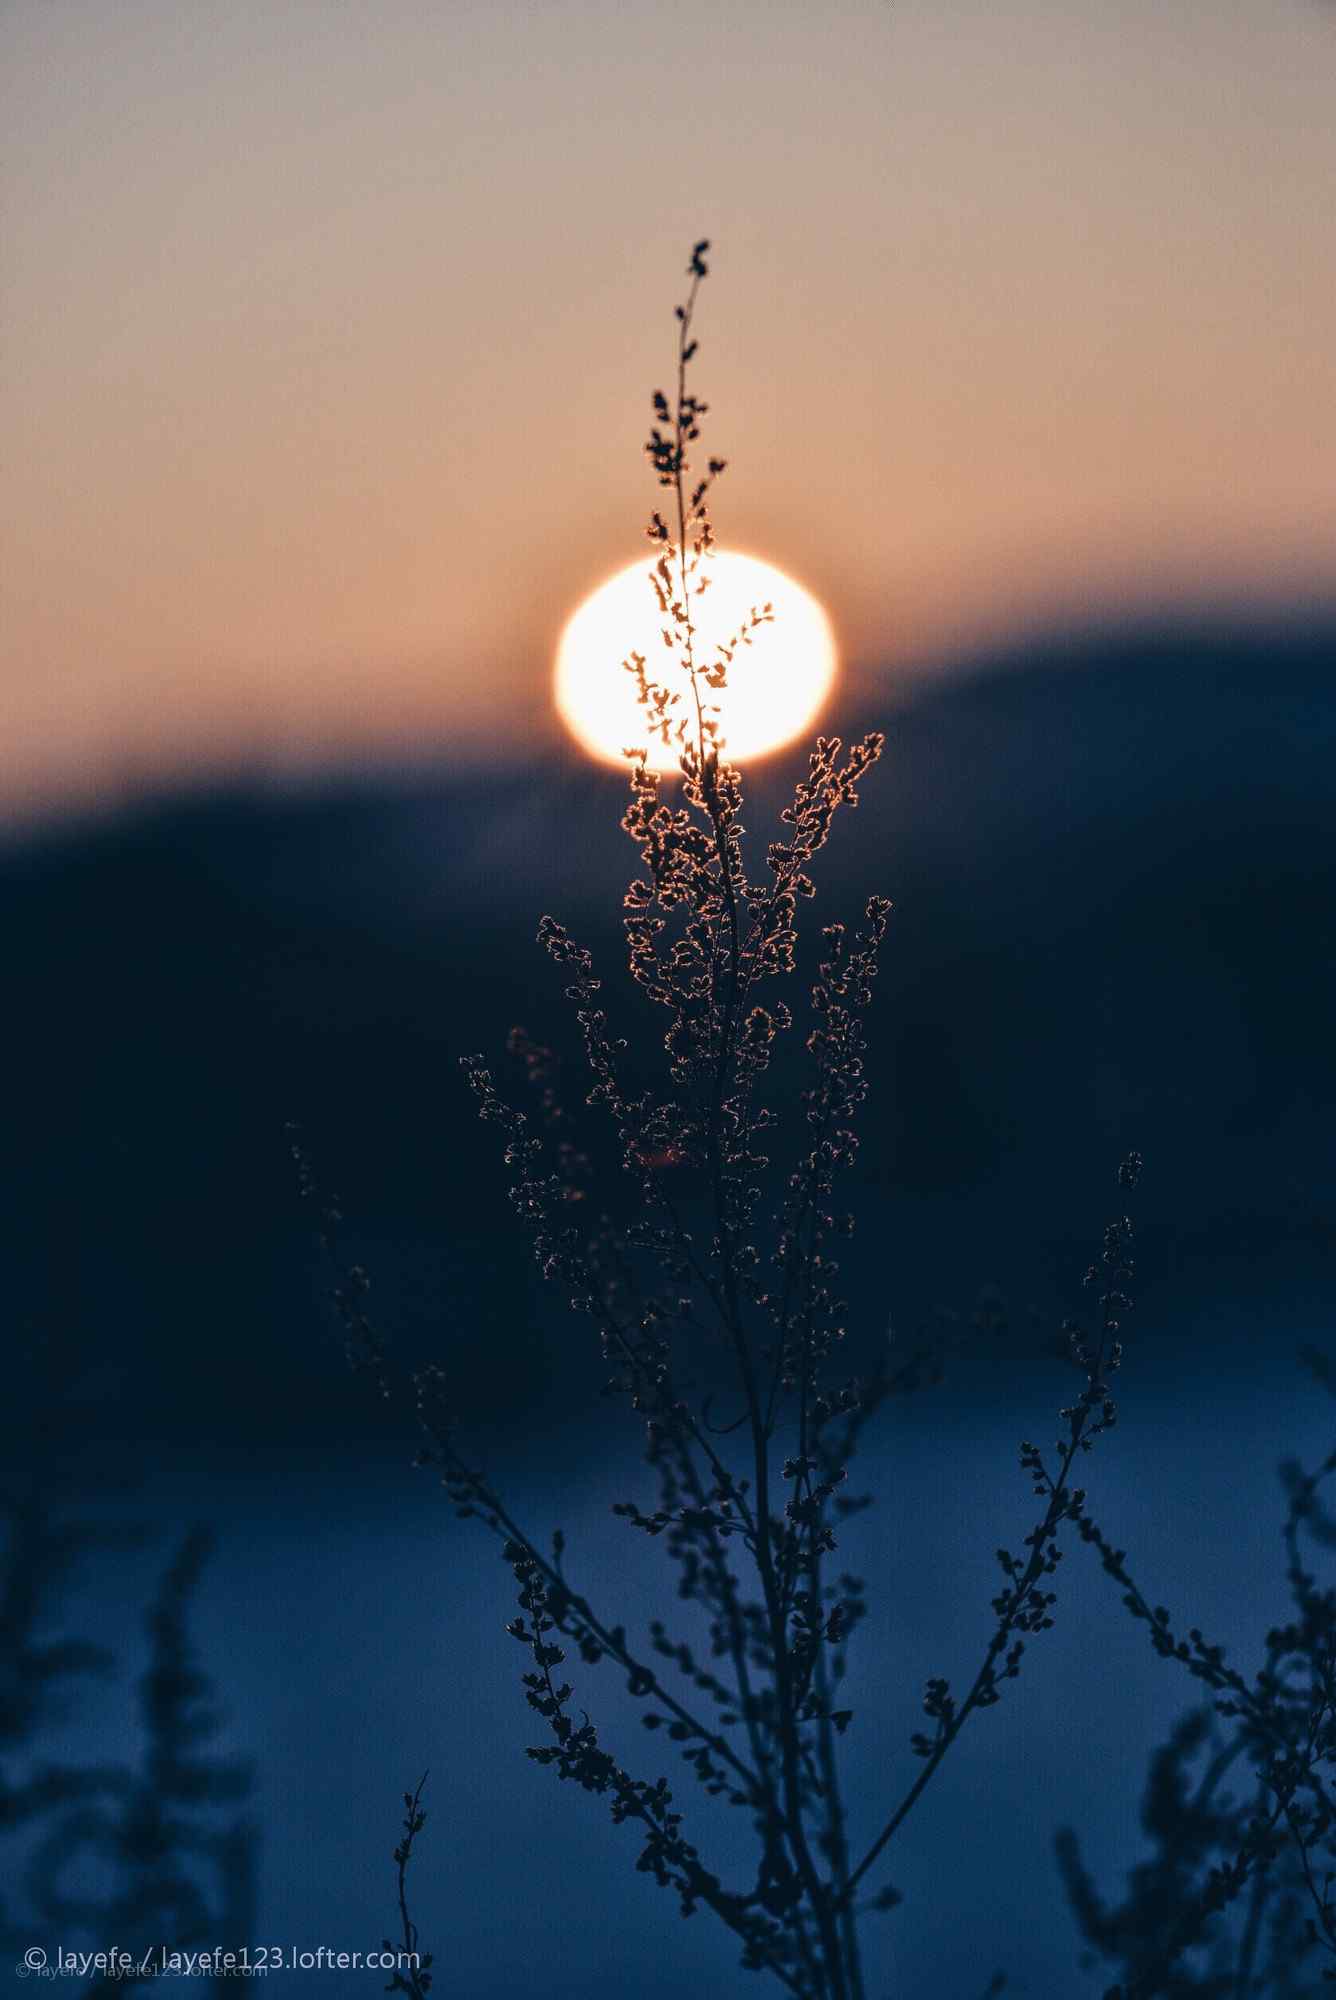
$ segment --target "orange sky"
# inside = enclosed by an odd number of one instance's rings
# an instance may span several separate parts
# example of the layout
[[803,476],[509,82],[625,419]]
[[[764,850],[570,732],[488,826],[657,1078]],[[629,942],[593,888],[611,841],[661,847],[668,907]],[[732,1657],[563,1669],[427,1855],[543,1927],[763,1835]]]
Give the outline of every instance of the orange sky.
[[636,555],[652,490],[640,452],[649,390],[667,378],[679,271],[694,235],[714,237],[698,386],[714,405],[712,444],[732,462],[715,510],[720,540],[770,557],[824,599],[852,665],[920,671],[966,646],[1085,608],[1336,592],[1336,10],[1318,0],[830,0],[681,0],[670,11],[635,0],[114,0],[9,0],[0,17],[3,178],[3,673],[6,715],[0,811],[46,811],[234,765],[302,766],[381,753],[470,754],[548,730],[550,653],[565,615],[589,588]]

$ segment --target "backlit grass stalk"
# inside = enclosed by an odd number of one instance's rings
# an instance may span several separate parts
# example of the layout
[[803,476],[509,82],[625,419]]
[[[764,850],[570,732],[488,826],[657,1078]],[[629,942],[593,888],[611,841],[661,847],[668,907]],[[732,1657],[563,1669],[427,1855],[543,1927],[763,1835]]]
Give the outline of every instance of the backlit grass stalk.
[[[1060,1528],[1082,1516],[1073,1463],[1115,1419],[1109,1391],[1131,1225],[1113,1224],[1104,1251],[1101,1331],[1090,1344],[1073,1329],[1073,1356],[1085,1379],[1051,1470],[1029,1445],[1021,1459],[1045,1505],[1021,1555],[999,1552],[1006,1578],[980,1669],[958,1706],[943,1680],[929,1681],[925,1704],[936,1734],[914,1740],[924,1768],[854,1864],[838,1754],[851,1712],[835,1705],[864,1598],[860,1578],[828,1575],[849,1469],[864,1421],[903,1382],[849,1371],[834,1243],[853,1229],[837,1192],[859,1149],[854,1123],[866,1095],[865,1022],[892,906],[879,895],[867,900],[862,932],[827,926],[809,1008],[809,1079],[792,1132],[763,1100],[773,1053],[795,1019],[773,986],[795,970],[798,906],[815,892],[809,867],[885,746],[877,731],[850,746],[819,737],[758,880],[743,865],[740,773],[729,763],[720,702],[735,654],[773,614],[758,604],[724,645],[704,648],[696,609],[711,580],[710,496],[725,461],[692,470],[707,406],[689,387],[707,242],[694,247],[677,322],[676,395],[656,394],[647,452],[665,499],[648,524],[664,658],[628,657],[649,735],[677,752],[681,798],[666,801],[645,749],[629,750],[631,797],[622,823],[642,858],[623,905],[629,967],[644,996],[664,1013],[665,1083],[639,1092],[623,1081],[623,1045],[611,1032],[592,958],[554,919],[544,918],[538,937],[566,978],[590,1073],[585,1103],[610,1117],[636,1212],[629,1224],[589,1217],[586,1156],[573,1142],[552,1053],[519,1029],[510,1042],[538,1099],[537,1119],[506,1102],[481,1056],[464,1063],[483,1119],[500,1129],[514,1204],[543,1271],[595,1325],[609,1369],[608,1389],[627,1398],[641,1423],[659,1491],[652,1512],[630,1499],[615,1509],[633,1529],[662,1540],[681,1571],[678,1595],[704,1611],[711,1663],[656,1624],[650,1643],[705,1700],[688,1703],[565,1575],[561,1537],[548,1547],[523,1527],[457,1445],[443,1377],[431,1371],[418,1384],[431,1452],[459,1508],[502,1535],[521,1603],[510,1632],[533,1656],[525,1693],[552,1738],[529,1754],[607,1800],[643,1839],[638,1865],[677,1892],[684,1913],[706,1905],[740,1938],[743,1962],[812,2000],[864,2000],[858,1921],[897,1899],[889,1890],[860,1905],[855,1896],[973,1714],[1018,1673],[1026,1637],[1049,1625]],[[646,1708],[644,1724],[676,1741],[706,1793],[749,1813],[758,1843],[754,1881],[728,1885],[708,1866],[665,1781],[636,1778],[604,1744],[563,1676],[568,1641],[588,1665],[612,1659]],[[678,1385],[705,1348],[728,1356],[742,1406],[737,1422],[718,1433],[708,1407]],[[770,1151],[778,1140],[794,1154],[776,1208],[765,1218]]]
[[[508,1041],[530,1108],[511,1103],[481,1055],[464,1059],[479,1115],[500,1138],[512,1203],[542,1273],[592,1325],[606,1366],[606,1391],[630,1404],[656,1490],[649,1506],[628,1497],[613,1511],[675,1565],[677,1616],[695,1620],[690,1638],[654,1619],[644,1644],[630,1638],[616,1608],[568,1570],[564,1537],[524,1523],[461,1441],[449,1378],[433,1365],[414,1378],[424,1448],[460,1514],[497,1535],[519,1597],[508,1631],[525,1652],[524,1697],[546,1732],[529,1756],[597,1797],[638,1837],[637,1867],[676,1895],[682,1914],[708,1909],[738,1940],[741,1962],[806,2000],[866,2000],[859,1925],[901,1900],[890,1883],[859,1895],[969,1722],[1018,1675],[1027,1640],[1050,1626],[1062,1531],[1086,1520],[1076,1461],[1116,1419],[1109,1386],[1119,1363],[1118,1317],[1129,1301],[1131,1223],[1116,1219],[1086,1279],[1100,1299],[1095,1335],[1068,1324],[1070,1354],[1082,1382],[1051,1455],[1024,1444],[1020,1459],[1041,1507],[1019,1551],[997,1551],[1004,1578],[978,1669],[960,1700],[935,1676],[921,1698],[933,1730],[910,1739],[922,1765],[897,1802],[854,1840],[840,1759],[853,1710],[840,1704],[851,1642],[864,1615],[864,1580],[834,1567],[840,1523],[870,1501],[848,1491],[849,1466],[876,1413],[925,1379],[921,1355],[857,1370],[848,1358],[836,1246],[854,1229],[840,1190],[858,1156],[857,1121],[867,1095],[867,1020],[892,907],[881,895],[866,900],[861,931],[825,925],[806,1007],[806,1084],[786,1114],[767,1101],[773,1059],[796,1019],[779,989],[796,971],[798,908],[815,893],[810,867],[884,749],[883,735],[818,738],[757,878],[744,866],[741,776],[728,759],[720,703],[736,653],[773,614],[755,605],[730,640],[707,650],[697,620],[714,550],[708,503],[725,461],[691,466],[708,406],[689,387],[707,242],[697,243],[677,317],[675,397],[656,392],[647,452],[664,499],[649,521],[663,657],[628,656],[649,738],[675,750],[681,792],[666,800],[645,748],[628,750],[630,797],[622,822],[642,860],[622,907],[629,973],[663,1023],[658,1083],[635,1085],[625,1043],[612,1029],[590,952],[547,915],[538,939],[563,976],[587,1067],[583,1104],[610,1124],[625,1191],[621,1219],[601,1210],[552,1050],[521,1028]],[[645,1776],[607,1742],[566,1671],[572,1652],[586,1669],[612,1664],[650,1731],[687,1765],[699,1796],[682,1805],[659,1763]],[[321,1217],[350,1358],[389,1392],[394,1370],[365,1310],[366,1272],[341,1260],[336,1198]],[[755,1838],[751,1868],[731,1882],[706,1856],[717,1808],[745,1813]],[[695,1381],[724,1372],[737,1394],[737,1416],[722,1426]],[[293,1145],[306,1194],[316,1187],[299,1141]],[[1134,1154],[1119,1175],[1130,1188],[1141,1166]]]

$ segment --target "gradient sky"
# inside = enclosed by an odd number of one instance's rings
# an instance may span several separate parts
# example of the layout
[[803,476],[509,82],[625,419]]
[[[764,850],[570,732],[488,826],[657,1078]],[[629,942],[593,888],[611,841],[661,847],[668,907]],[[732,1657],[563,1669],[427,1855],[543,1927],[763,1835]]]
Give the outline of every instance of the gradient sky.
[[652,490],[640,452],[649,391],[669,374],[672,302],[690,239],[708,232],[718,248],[702,307],[700,388],[716,406],[711,442],[732,461],[716,510],[720,539],[780,562],[827,603],[850,664],[911,672],[1047,619],[1150,604],[1328,597],[1336,588],[1336,10],[1315,0],[832,0],[682,0],[670,10],[634,0],[321,0],[7,0],[0,17],[3,178],[3,812],[47,811],[236,765],[279,769],[378,754],[471,755],[548,731],[550,657],[562,621],[587,590],[636,554]]

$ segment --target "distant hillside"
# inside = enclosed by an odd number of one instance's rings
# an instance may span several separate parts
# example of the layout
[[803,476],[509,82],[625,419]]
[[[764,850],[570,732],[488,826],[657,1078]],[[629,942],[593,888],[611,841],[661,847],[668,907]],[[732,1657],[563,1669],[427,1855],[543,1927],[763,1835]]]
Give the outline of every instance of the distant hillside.
[[[364,1404],[320,1353],[311,1263],[282,1148],[282,1120],[302,1116],[363,1234],[388,1314],[422,1344],[445,1330],[483,1398],[495,1367],[525,1348],[540,1396],[548,1332],[457,1084],[456,1056],[499,1044],[514,1017],[560,1032],[563,1001],[531,938],[542,909],[566,914],[596,948],[617,991],[616,901],[633,854],[617,828],[622,780],[564,755],[525,768],[280,794],[236,790],[168,802],[90,830],[51,833],[0,854],[12,1063],[4,1206],[12,1231],[7,1290],[21,1328],[59,1341],[94,1426],[228,1428],[256,1417],[279,1431],[364,1420]],[[886,699],[887,758],[826,857],[821,918],[849,917],[872,886],[896,898],[859,1204],[891,1262],[860,1280],[867,1315],[908,1314],[992,1278],[1046,1292],[1067,1275],[1107,1202],[1111,1162],[1131,1142],[1147,1152],[1148,1269],[1231,1302],[1283,1283],[1320,1287],[1336,1234],[1331,1148],[1336,984],[1336,626],[1271,630],[1107,633]],[[795,766],[767,766],[748,819],[762,835]]]

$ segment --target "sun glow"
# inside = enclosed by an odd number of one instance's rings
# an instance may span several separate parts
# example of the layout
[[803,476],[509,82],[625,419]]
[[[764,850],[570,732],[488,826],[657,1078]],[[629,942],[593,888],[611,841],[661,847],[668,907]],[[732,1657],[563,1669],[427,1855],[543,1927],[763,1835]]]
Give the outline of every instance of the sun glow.
[[[768,562],[732,551],[720,551],[709,560],[710,587],[692,602],[698,664],[707,668],[755,608],[773,605],[773,622],[761,625],[729,665],[726,688],[716,692],[701,684],[702,700],[716,704],[725,752],[737,763],[753,760],[787,744],[813,721],[831,686],[836,670],[835,641],[827,615],[811,593]],[[677,770],[678,750],[648,737],[646,711],[638,704],[635,680],[621,664],[634,650],[645,656],[651,677],[681,697],[673,715],[695,715],[688,678],[677,653],[666,650],[660,637],[663,621],[650,580],[650,562],[644,559],[619,572],[590,595],[567,622],[557,649],[554,698],[563,720],[582,746],[595,757],[621,762],[625,748],[648,745],[650,767],[663,771]]]

